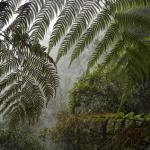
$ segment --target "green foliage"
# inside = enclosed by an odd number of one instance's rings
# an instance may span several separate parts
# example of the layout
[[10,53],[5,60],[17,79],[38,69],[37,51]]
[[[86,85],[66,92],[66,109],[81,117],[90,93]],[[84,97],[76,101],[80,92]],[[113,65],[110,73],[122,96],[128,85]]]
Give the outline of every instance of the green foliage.
[[[91,150],[93,147],[97,150],[128,150],[126,149],[136,150],[140,149],[142,150],[146,150],[150,147],[149,122],[150,121],[149,114],[149,100],[150,80],[146,78],[142,83],[140,79],[137,83],[132,93],[126,97],[126,92],[124,95],[124,89],[131,90],[129,87],[124,85],[128,80],[128,78],[123,78],[118,77],[114,74],[110,74],[101,71],[101,68],[98,68],[92,72],[82,76],[75,84],[73,89],[70,92],[69,109],[75,116],[68,117],[65,113],[66,119],[63,118],[63,114],[59,121],[54,129],[45,131],[49,134],[54,141],[59,144],[64,142],[64,149],[73,149],[74,147],[78,150],[79,149]],[[121,109],[124,113],[107,113],[110,112],[116,111],[122,97],[126,98]],[[106,95],[102,95],[104,92]],[[96,94],[100,93],[101,95]],[[96,101],[100,101],[99,103]],[[79,131],[76,133],[75,131]]]
[[73,88],[70,92],[69,101],[69,111],[73,113],[84,113],[109,112],[113,112],[117,111],[118,106],[120,102],[120,99],[119,99],[122,94],[123,87],[121,85],[118,81],[110,77],[104,73],[101,73],[100,75],[100,71],[101,70],[97,69],[91,73],[84,75],[76,82]]
[[139,149],[143,150],[147,150],[149,148],[150,142],[150,138],[149,129],[150,129],[149,125],[144,125],[140,127],[137,127],[133,125],[133,126],[128,127],[128,128],[123,130],[118,134],[114,136],[113,136],[111,140],[106,141],[105,146],[101,149],[104,150],[128,150],[126,149],[135,150],[139,150]]
[[48,101],[52,98],[58,85],[58,78],[53,60],[47,55],[44,48],[38,44],[34,45],[31,45],[27,43],[23,43],[21,38],[21,41],[17,41],[12,49],[9,48],[7,41],[1,41],[0,58],[1,62],[0,69],[0,74],[1,78],[0,85],[0,93],[1,91],[0,100],[1,109],[0,107],[0,113],[4,114],[4,117],[8,118],[12,123],[16,123],[20,121],[24,121],[27,119],[29,123],[33,123],[37,120],[41,113],[43,108],[47,105]]
[[28,133],[24,131],[18,130],[20,129],[15,130],[5,129],[5,128],[0,130],[0,149],[7,150],[44,150],[44,147],[41,145],[39,140],[32,136]]
[[75,114],[92,113],[102,113],[111,112],[122,111],[127,113],[132,112],[134,112],[138,114],[141,113],[150,113],[149,109],[150,105],[149,106],[150,86],[150,79],[146,79],[142,82],[139,80],[132,88],[132,82],[131,85],[128,83],[128,78],[124,77],[125,78],[121,78],[115,74],[104,73],[109,71],[101,72],[101,68],[97,68],[91,73],[86,74],[79,78],[77,82],[74,85],[73,89],[71,91],[70,89],[69,98],[69,105],[68,107],[70,112]]
[[149,99],[150,93],[150,79],[147,79],[143,82],[145,83],[138,82],[138,83],[135,88],[132,94],[129,96],[128,101],[125,102],[123,107],[124,107],[127,112],[132,111],[136,113],[150,113],[149,107],[150,107]]
[[[36,121],[42,110],[49,100],[55,94],[55,90],[58,84],[58,79],[53,60],[48,55],[45,48],[39,45],[39,41],[43,39],[46,32],[50,25],[51,21],[55,16],[59,15],[52,32],[49,43],[49,51],[63,38],[60,48],[58,52],[57,61],[63,56],[74,46],[71,60],[71,64],[98,35],[101,31],[105,31],[102,39],[98,42],[94,51],[89,60],[88,68],[90,68],[97,63],[102,54],[106,53],[106,58],[101,66],[102,71],[107,67],[111,68],[111,72],[114,72],[120,75],[126,82],[124,87],[126,86],[122,99],[126,99],[132,90],[135,83],[140,80],[142,81],[149,76],[149,67],[150,63],[149,59],[150,53],[149,35],[150,29],[149,8],[150,4],[149,0],[115,0],[103,1],[96,0],[92,1],[86,0],[31,0],[23,3],[23,0],[8,0],[0,2],[0,10],[1,14],[0,19],[1,38],[0,49],[0,54],[1,61],[0,72],[3,77],[1,83],[1,91],[0,103],[4,106],[0,112],[3,113],[10,118],[14,118],[14,122],[28,119],[30,123]],[[10,24],[10,18],[16,13],[16,17]],[[91,90],[97,92],[93,86]],[[110,88],[114,85],[110,85]]]
[[136,115],[132,113],[126,115],[123,113],[111,113],[107,114],[87,115],[75,116],[71,116],[64,114],[61,115],[61,118],[53,129],[44,129],[41,133],[42,136],[50,136],[50,139],[54,141],[57,144],[61,144],[61,150],[65,149],[66,150],[75,150],[73,149],[80,150],[90,150],[94,148],[97,150],[105,149],[112,150],[116,146],[121,149],[121,148],[124,150],[123,145],[127,148],[131,148],[135,150],[139,148],[146,150],[146,148],[150,146],[150,136],[148,131],[149,131],[150,124],[149,120],[150,121],[149,115]]
[[[117,63],[121,69],[127,68],[127,72],[131,74],[131,71],[133,71],[132,75],[136,74],[140,76],[148,70],[150,69],[146,67],[149,64],[148,58],[145,58],[145,55],[149,57],[149,33],[150,29],[149,14],[149,10],[150,2],[147,0],[135,0],[131,2],[130,0],[115,0],[103,1],[95,0],[97,1],[81,0],[54,0],[50,1],[44,0],[31,0],[21,5],[22,0],[11,0],[13,1],[6,0],[5,2],[1,2],[1,6],[3,14],[0,19],[2,23],[2,28],[9,20],[10,16],[12,16],[16,10],[18,14],[16,18],[13,22],[5,31],[6,34],[11,33],[13,37],[16,32],[22,35],[27,32],[30,35],[32,43],[34,43],[44,38],[45,33],[50,25],[51,21],[55,16],[59,15],[59,16],[54,26],[53,31],[50,37],[49,46],[49,51],[63,38],[60,48],[58,52],[57,61],[63,56],[67,54],[68,50],[74,46],[72,55],[71,59],[71,63],[80,55],[89,44],[93,42],[93,41],[101,31],[105,31],[104,36],[97,44],[96,48],[91,56],[89,60],[89,68],[93,66],[97,62],[104,52],[107,52],[111,46],[111,52],[107,56],[104,65],[111,63],[116,57],[116,64],[113,64],[113,68]],[[144,69],[140,67],[135,67],[141,63]],[[146,54],[141,52],[146,48]],[[127,61],[119,61],[123,59]],[[147,62],[146,65],[142,62]],[[119,46],[121,43],[121,47]]]
[[[51,57],[47,53],[45,47],[41,46],[37,40],[33,42],[30,36],[31,34],[29,32],[31,25],[35,19],[41,8],[43,8],[45,1],[37,0],[33,0],[26,3],[22,5],[23,0],[8,0],[0,2],[0,14],[1,12],[0,21],[0,76],[1,80],[0,81],[0,113],[4,115],[2,116],[9,121],[12,125],[27,121],[31,124],[35,123],[38,119],[41,114],[42,110],[47,106],[48,102],[52,99],[55,94],[56,89],[58,85],[58,77],[55,63]],[[12,23],[9,22],[11,18],[16,13],[17,13],[16,17]],[[55,11],[51,6],[50,12]],[[61,5],[57,0],[56,5],[59,4]]]
[[[150,69],[145,66],[149,65],[149,59],[145,58],[145,54],[149,56],[149,40],[149,34],[146,34],[150,32],[149,24],[150,26],[149,17],[149,7],[150,3],[146,0],[142,1],[142,0],[135,1],[125,0],[101,1],[95,1],[90,4],[90,1],[86,0],[81,1],[75,0],[77,1],[68,0],[55,25],[50,40],[50,49],[60,41],[64,35],[63,41],[61,43],[60,48],[58,52],[57,61],[63,56],[66,55],[69,49],[73,47],[73,51],[71,59],[71,63],[79,56],[90,43],[92,43],[95,38],[101,31],[106,30],[102,39],[98,44],[91,57],[89,61],[88,67],[90,68],[97,62],[104,52],[107,52],[111,46],[111,52],[107,56],[103,66],[107,65],[112,63],[114,68],[117,64],[123,71],[125,67],[128,71],[126,71],[129,76],[132,70],[133,75],[138,75],[143,77],[143,72],[146,72]],[[112,60],[116,59],[116,63],[113,64]],[[146,53],[141,52],[146,48]],[[141,68],[139,64],[142,64],[143,68]],[[119,61],[123,59],[126,61]]]
[[[149,35],[150,28],[149,7],[150,4],[148,0],[142,1],[143,0],[136,1],[124,0],[102,1],[95,1],[90,4],[90,1],[81,1],[76,0],[75,2],[70,1],[66,4],[55,25],[50,39],[49,48],[50,49],[58,43],[61,39],[63,37],[58,53],[57,58],[57,62],[63,56],[67,54],[70,49],[73,49],[70,64],[71,65],[76,58],[79,57],[89,44],[91,44],[96,37],[102,32],[100,31],[105,31],[102,40],[99,40],[94,51],[89,60],[88,65],[88,70],[100,61],[99,60],[105,53],[106,57],[101,67],[102,71],[103,70],[110,65],[112,72],[117,72],[123,78],[128,76],[128,89],[134,85],[136,79],[143,81],[144,78],[148,76],[149,69],[150,63],[149,58],[150,54]],[[129,95],[129,91],[125,89],[125,96]],[[64,17],[65,18],[69,18],[69,21],[65,21]]]

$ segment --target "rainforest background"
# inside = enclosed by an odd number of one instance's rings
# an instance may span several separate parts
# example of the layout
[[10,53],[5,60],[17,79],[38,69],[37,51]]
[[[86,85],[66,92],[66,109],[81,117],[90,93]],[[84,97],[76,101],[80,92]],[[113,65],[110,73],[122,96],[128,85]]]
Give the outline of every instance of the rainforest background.
[[1,115],[0,144],[0,149],[5,150],[100,150],[150,150],[150,57],[150,0],[0,0],[0,111]]

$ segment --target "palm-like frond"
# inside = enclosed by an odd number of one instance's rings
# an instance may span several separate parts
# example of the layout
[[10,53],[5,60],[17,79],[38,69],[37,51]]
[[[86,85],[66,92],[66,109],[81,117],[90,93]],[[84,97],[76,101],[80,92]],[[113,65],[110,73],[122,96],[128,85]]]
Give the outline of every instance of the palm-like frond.
[[91,67],[97,62],[99,58],[103,53],[106,49],[107,50],[112,43],[113,42],[120,36],[119,33],[119,25],[115,23],[111,24],[109,28],[106,32],[103,39],[102,40],[97,46],[90,59],[88,67],[90,68]]
[[[62,20],[57,19],[57,23],[54,27],[50,41],[50,48],[55,45],[60,39],[64,35],[65,35],[59,49],[58,54],[57,60],[59,60],[62,56],[66,54],[69,49],[75,44],[75,48],[72,55],[71,62],[72,63],[93,40],[98,34],[101,30],[107,29],[111,23],[114,23],[114,21],[118,22],[120,31],[121,30],[128,27],[126,25],[129,27],[141,26],[145,28],[149,28],[149,23],[147,24],[146,22],[150,22],[143,16],[138,16],[138,14],[132,14],[132,11],[137,9],[138,8],[148,8],[150,4],[149,1],[145,0],[146,1],[138,0],[133,0],[132,2],[129,0],[111,0],[113,1],[108,1],[101,3],[100,1],[96,6],[91,5],[88,1],[84,4],[83,9],[84,11],[84,7],[89,4],[89,9],[88,9],[91,14],[91,15],[87,13],[82,14],[82,9],[77,16],[70,17],[71,22],[68,25],[68,19],[64,20],[66,19],[61,18]],[[66,35],[65,34],[65,30],[61,30],[67,28],[68,30],[68,26],[70,26],[71,27]],[[93,6],[96,10],[96,14],[93,12],[89,10],[90,8],[91,10]],[[86,20],[87,18],[91,18],[93,17],[95,21],[91,20]],[[97,6],[101,10],[97,11]],[[70,9],[70,14],[71,12],[74,9]],[[99,56],[98,55],[95,59],[99,58]],[[80,20],[78,18],[84,18]],[[57,33],[55,28],[57,28]],[[75,8],[74,6],[71,7]],[[78,22],[79,20],[80,24]]]
[[[126,72],[127,73],[132,74],[132,71],[137,74],[136,78],[137,76],[138,78],[138,73],[139,75],[144,72],[145,72],[145,75],[141,77],[144,77],[149,74],[148,73],[150,63],[149,58],[148,59],[150,53],[149,48],[149,46],[144,43],[143,40],[143,34],[138,34],[132,31],[131,33],[127,32],[124,32],[121,40],[116,43],[114,47],[111,51],[106,57],[106,59],[102,65],[102,67],[106,67],[108,63],[109,64],[113,64],[114,65],[110,68],[118,68],[114,71],[118,70],[119,65],[121,68],[124,67]],[[132,70],[131,72],[130,67],[135,69],[134,70],[134,72],[132,68]],[[133,79],[135,78],[133,75]],[[125,58],[127,59],[124,59]],[[114,62],[115,61],[117,62]]]
[[[131,51],[127,53],[128,49],[138,49],[138,44],[143,44],[144,40],[149,38],[150,24],[148,15],[139,12],[145,9],[149,10],[150,1],[146,0],[132,0],[134,1],[126,0],[121,0],[99,1],[93,1],[93,5],[90,5],[90,2],[87,0],[82,7],[82,9],[79,7],[77,8],[82,10],[77,12],[77,15],[70,16],[70,22],[64,18],[63,19],[64,15],[60,16],[61,19],[58,19],[51,36],[50,41],[50,49],[59,42],[62,37],[63,39],[59,47],[57,58],[57,62],[62,56],[66,55],[69,49],[73,48],[70,64],[71,65],[74,60],[83,52],[88,45],[92,43],[95,38],[99,35],[100,31],[105,31],[104,37],[100,41],[97,46],[90,58],[88,64],[88,68],[90,68],[96,64],[103,53],[108,51],[108,49],[112,49],[110,53],[106,57],[105,61],[102,65],[103,67],[106,66],[114,60],[114,55],[120,62],[124,57],[127,60],[131,59],[129,63],[123,63],[119,65],[121,66],[128,67],[133,69],[135,66],[134,72],[142,72],[138,74],[143,74],[139,62],[140,62],[147,73],[149,68],[148,61],[146,63],[142,62],[142,57],[143,59],[145,55],[140,51],[134,52]],[[71,10],[77,6],[73,7],[67,15],[71,14]],[[132,58],[136,60],[131,63]],[[84,6],[86,9],[86,5],[89,8],[84,10]],[[133,55],[137,55],[137,57],[131,56]],[[142,39],[138,39],[137,37],[138,36]],[[94,2],[97,4],[94,6]],[[94,12],[91,10],[96,10]],[[147,48],[149,52],[149,48],[147,47]],[[149,53],[146,54],[149,55]],[[139,68],[136,67],[139,66]]]
[[0,2],[0,10],[1,14],[0,19],[0,29],[2,29],[3,28],[5,24],[7,24],[12,14],[12,11],[11,10],[8,2]]
[[[1,31],[2,29],[0,44],[0,77],[1,75],[0,84],[0,111],[4,116],[6,118],[15,123],[28,120],[30,123],[34,123],[39,117],[42,111],[55,94],[58,83],[58,77],[56,69],[56,65],[52,58],[46,53],[46,48],[41,46],[38,41],[43,38],[46,31],[50,24],[50,21],[55,14],[60,11],[63,5],[64,1],[60,0],[55,0],[51,1],[47,0],[30,0],[26,2],[22,0],[7,0],[0,3],[0,10],[1,14],[0,21]],[[9,22],[16,12],[16,17],[10,24]]]
[[89,23],[93,20],[96,15],[98,11],[98,7],[99,8],[97,3],[95,2],[90,2],[90,1],[86,3],[82,9],[79,16],[76,17],[76,20],[71,27],[71,29],[70,29],[68,34],[65,37],[62,43],[58,52],[57,60],[58,62],[60,58],[66,54],[67,54],[67,52],[76,41],[86,29],[89,25]]
[[87,45],[88,46],[90,44],[99,33],[99,32],[104,30],[109,24],[111,20],[111,18],[109,10],[105,9],[106,10],[101,11],[97,16],[95,20],[92,22],[91,26],[87,29],[85,33],[83,33],[83,34],[77,42],[77,45],[76,43],[75,48],[72,54],[71,60],[70,64],[83,52]]
[[58,1],[52,0],[54,1],[49,1],[47,0],[45,4],[41,10],[40,11],[36,18],[34,23],[31,28],[32,35],[31,33],[31,35],[32,39],[37,41],[43,39],[46,32],[49,26],[52,19],[57,15],[58,11],[60,11],[62,8],[64,2],[61,0],[56,0]]
[[147,7],[148,8],[150,4],[150,1],[148,0],[131,0],[133,1],[127,0],[113,0],[109,3],[106,4],[110,5],[107,7],[111,7],[110,8],[113,13],[124,12],[130,10],[132,10],[138,8],[143,8]]
[[7,29],[6,32],[9,33],[12,31],[15,33],[16,32],[19,30],[20,33],[21,31],[20,35],[22,33],[26,33],[30,28],[30,26],[33,21],[38,13],[40,9],[43,5],[43,1],[39,1],[33,0],[31,1],[30,1],[20,6],[19,7],[16,12],[17,13],[18,13],[17,17],[16,18]]
[[[50,22],[53,18],[54,16],[58,14],[59,11],[63,8],[65,0],[51,0],[53,1],[45,0],[29,0],[26,2],[25,2],[22,0],[14,0],[11,2],[10,9],[11,7],[12,17],[16,12],[17,16],[11,24],[9,24],[9,25],[6,30],[5,29],[6,34],[12,34],[18,32],[21,34],[27,33],[31,35],[32,42],[38,41],[42,39],[44,36],[48,28],[49,28]],[[8,2],[9,2],[9,0],[5,1]],[[8,13],[9,12],[5,13],[8,14]]]
[[[69,51],[69,49],[73,47],[73,51],[71,59],[71,63],[75,60],[94,39],[99,35],[100,31],[105,31],[104,37],[102,39],[98,44],[91,57],[88,64],[90,68],[96,64],[103,53],[108,51],[109,48],[111,48],[102,66],[104,68],[114,62],[113,69],[114,71],[117,67],[120,72],[133,73],[131,76],[137,72],[139,72],[140,76],[146,73],[149,66],[148,55],[149,57],[149,42],[150,24],[149,17],[143,13],[139,13],[141,9],[145,9],[149,10],[150,4],[150,0],[106,0],[108,1],[100,0],[50,0],[30,0],[27,2],[23,3],[23,0],[8,0],[0,2],[0,10],[1,14],[0,19],[0,28],[5,33],[0,35],[4,37],[0,42],[0,60],[1,58],[0,74],[4,76],[0,82],[1,90],[8,89],[1,94],[1,104],[6,103],[2,109],[2,112],[8,112],[12,117],[20,111],[20,116],[28,116],[26,109],[32,110],[27,106],[28,102],[34,104],[39,96],[39,109],[43,108],[43,101],[47,101],[53,96],[57,83],[57,76],[52,59],[44,52],[45,48],[41,47],[38,43],[44,36],[50,25],[51,21],[55,16],[59,15],[52,32],[49,43],[49,51],[62,39],[61,45],[58,51],[57,61]],[[16,11],[17,15],[13,22],[9,25],[9,19],[13,16]],[[10,97],[14,96],[19,93],[22,96],[15,96],[19,98],[15,101]],[[31,116],[35,116],[34,111],[33,111]],[[146,49],[145,54],[141,51]],[[8,24],[6,29],[2,28]],[[142,69],[141,65],[147,69]],[[113,62],[115,58],[117,61]]]
[[87,0],[68,0],[65,5],[64,8],[60,14],[57,21],[56,22],[54,26],[53,30],[49,43],[49,51],[50,51],[52,47],[56,45],[64,34],[65,34],[68,29],[72,24],[84,5],[85,5],[86,1]]
[[4,116],[14,116],[14,114],[18,115],[19,120],[28,118],[29,122],[33,122],[37,118],[39,117],[43,109],[47,104],[50,99],[52,98],[55,93],[56,88],[58,85],[58,77],[56,71],[55,66],[49,57],[44,50],[46,49],[38,44],[36,45],[27,45],[30,46],[20,49],[20,45],[14,49],[10,50],[6,49],[2,49],[0,52],[1,63],[0,70],[1,75],[0,88],[1,95],[0,98],[0,103],[1,105],[0,112],[4,114]]

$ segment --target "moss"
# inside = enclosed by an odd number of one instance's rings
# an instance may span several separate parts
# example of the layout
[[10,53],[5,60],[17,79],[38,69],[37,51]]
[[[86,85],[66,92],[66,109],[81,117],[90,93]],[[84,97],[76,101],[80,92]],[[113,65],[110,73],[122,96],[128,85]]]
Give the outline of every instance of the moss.
[[119,98],[121,94],[121,86],[120,86],[118,81],[117,81],[112,78],[108,78],[106,74],[104,73],[100,73],[99,69],[97,69],[92,73],[91,73],[84,75],[80,78],[79,78],[78,82],[75,83],[73,88],[74,89],[70,90],[69,103],[69,111],[72,113],[76,113],[95,112],[115,112],[117,109],[118,104],[119,106]]
[[117,112],[119,107],[119,111],[122,111],[126,113],[133,112],[136,114],[146,113],[150,113],[149,105],[150,89],[150,81],[146,79],[145,83],[137,83],[137,85],[133,89],[125,84],[123,79],[120,81],[117,77],[112,75],[110,76],[104,72],[101,72],[99,68],[97,68],[91,73],[85,74],[81,77],[78,80],[70,91],[69,94],[69,102],[68,107],[70,112],[74,114],[95,113],[104,113]]
[[127,128],[122,130],[117,134],[113,136],[112,137],[110,141],[109,139],[105,145],[101,147],[101,150],[125,150],[129,149],[134,150],[148,150],[146,149],[150,147],[150,125],[141,125],[140,127],[134,126],[136,125],[132,125]]
[[[142,127],[145,123],[145,127],[150,126],[150,121],[145,121],[149,119],[150,119],[150,115],[143,115],[145,114],[136,115],[133,113],[125,114],[121,112],[117,113],[113,113],[99,114],[88,114],[77,116],[79,115],[66,115],[57,123],[56,127],[55,127],[50,130],[49,129],[49,134],[52,140],[57,143],[64,143],[65,145],[64,150],[74,150],[74,149],[78,150],[82,149],[83,150],[90,150],[95,146],[100,148],[106,144],[103,144],[112,138],[116,135],[121,134],[121,133],[126,131],[127,130],[132,126],[136,128],[140,128],[141,132],[141,125]],[[127,136],[124,140],[124,143],[127,139]]]

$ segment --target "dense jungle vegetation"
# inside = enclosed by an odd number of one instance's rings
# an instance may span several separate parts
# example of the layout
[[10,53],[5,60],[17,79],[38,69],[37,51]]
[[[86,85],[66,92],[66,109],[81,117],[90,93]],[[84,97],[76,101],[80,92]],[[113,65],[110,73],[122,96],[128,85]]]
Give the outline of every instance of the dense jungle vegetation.
[[[1,116],[0,127],[0,149],[3,150],[150,150],[150,0],[0,0],[0,112]],[[61,95],[58,90],[61,82],[61,78],[58,65],[62,57],[66,57],[70,53],[68,66],[71,68],[74,63],[88,53],[86,64],[82,64],[82,74],[80,73],[73,86],[68,92],[64,103],[60,104],[62,108],[58,109],[56,105],[55,111],[52,115],[56,121],[53,126],[48,127],[42,124],[44,120],[45,111],[51,111],[51,104],[55,101],[57,96],[61,99]],[[48,35],[48,46],[44,46],[42,43],[45,39]],[[51,55],[55,50],[56,58]],[[59,67],[64,67],[63,61]],[[90,52],[86,50],[90,47]],[[81,67],[79,62],[77,67]],[[71,76],[66,80],[70,80]]]

